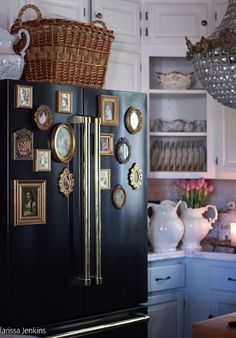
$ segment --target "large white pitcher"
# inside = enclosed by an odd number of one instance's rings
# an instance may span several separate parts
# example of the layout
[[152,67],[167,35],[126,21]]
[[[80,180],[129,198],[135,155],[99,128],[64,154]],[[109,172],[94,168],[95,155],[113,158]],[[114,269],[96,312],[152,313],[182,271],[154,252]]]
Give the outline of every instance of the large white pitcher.
[[154,204],[152,203],[147,206],[152,208],[152,215],[150,218],[150,222],[149,239],[152,247],[154,251],[158,253],[162,252],[171,251],[175,251],[177,246],[183,235],[184,231],[184,227],[183,223],[177,214],[177,210],[181,202],[180,201],[176,204],[175,202],[167,200],[163,200],[160,204]]

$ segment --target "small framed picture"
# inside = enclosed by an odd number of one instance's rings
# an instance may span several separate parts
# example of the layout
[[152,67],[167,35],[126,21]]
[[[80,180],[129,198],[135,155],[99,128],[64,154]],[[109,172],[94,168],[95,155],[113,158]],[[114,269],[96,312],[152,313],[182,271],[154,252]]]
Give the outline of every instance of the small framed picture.
[[113,134],[105,133],[101,133],[100,136],[100,154],[103,155],[113,155],[114,153],[114,136]]
[[34,120],[36,124],[40,130],[46,130],[52,125],[53,119],[53,114],[50,108],[46,105],[40,105],[36,111],[34,115]]
[[112,194],[112,198],[113,204],[117,209],[120,209],[124,207],[126,203],[126,192],[122,184],[117,184],[113,190]]
[[32,160],[33,158],[33,134],[30,130],[23,128],[18,130],[13,133],[13,141],[12,139],[13,145],[12,149],[13,155],[13,159],[16,160]]
[[75,148],[75,140],[74,131],[70,124],[66,123],[55,124],[51,137],[51,146],[52,152],[56,160],[60,162],[67,162],[71,160],[74,154]]
[[35,153],[34,160],[34,171],[37,172],[50,172],[51,170],[51,150],[49,149],[35,149],[34,155]]
[[66,113],[72,113],[73,97],[73,93],[71,92],[62,91],[58,91],[57,94],[57,112]]
[[14,188],[14,225],[17,226],[23,225],[44,224],[46,223],[46,180],[36,180],[32,181],[24,180],[13,180]]
[[16,107],[19,108],[32,108],[33,104],[33,88],[32,86],[24,85],[17,85],[16,88]]
[[101,95],[100,98],[100,111],[101,123],[102,125],[111,126],[118,126],[119,124],[119,98],[116,96],[111,96]]
[[109,190],[111,185],[111,170],[109,169],[101,169],[100,172],[100,189],[103,190]]
[[70,193],[74,192],[73,191],[74,183],[74,179],[73,175],[69,170],[68,168],[64,168],[64,170],[59,175],[58,184],[59,188],[59,192],[61,192],[64,196],[69,197]]

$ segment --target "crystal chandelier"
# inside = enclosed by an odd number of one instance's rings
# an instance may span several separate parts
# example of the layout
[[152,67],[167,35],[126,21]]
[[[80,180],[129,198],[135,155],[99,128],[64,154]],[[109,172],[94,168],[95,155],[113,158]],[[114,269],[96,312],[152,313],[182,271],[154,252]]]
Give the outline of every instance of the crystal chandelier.
[[201,40],[194,45],[185,37],[188,49],[187,58],[193,60],[194,68],[196,74],[203,86],[212,97],[224,105],[232,108],[236,108],[236,0],[229,0],[229,1],[225,16],[220,24],[212,34],[207,38],[202,37]]

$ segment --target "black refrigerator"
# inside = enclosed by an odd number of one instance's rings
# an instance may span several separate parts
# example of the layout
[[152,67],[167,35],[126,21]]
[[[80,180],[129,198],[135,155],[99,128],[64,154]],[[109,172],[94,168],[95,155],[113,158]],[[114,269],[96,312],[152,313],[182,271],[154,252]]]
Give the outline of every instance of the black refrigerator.
[[147,334],[147,280],[146,189],[146,94],[138,93],[21,81],[1,80],[0,85],[0,108],[1,112],[0,137],[0,171],[1,175],[0,202],[0,321],[1,333],[29,334],[38,336],[79,337],[138,337],[145,338]]

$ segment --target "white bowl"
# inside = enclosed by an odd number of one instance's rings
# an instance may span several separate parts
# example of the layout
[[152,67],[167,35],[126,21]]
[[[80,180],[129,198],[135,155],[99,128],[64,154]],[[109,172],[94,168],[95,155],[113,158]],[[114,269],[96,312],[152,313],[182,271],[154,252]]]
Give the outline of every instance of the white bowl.
[[156,78],[161,89],[188,89],[191,87],[193,79],[193,72],[191,73],[183,73],[176,71],[171,71],[173,72],[166,73],[156,72]]

